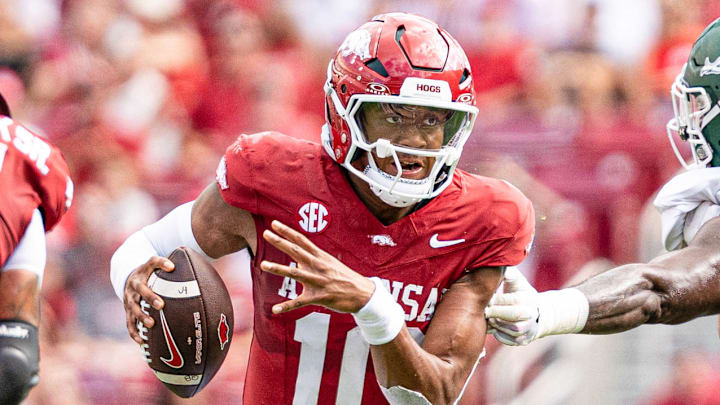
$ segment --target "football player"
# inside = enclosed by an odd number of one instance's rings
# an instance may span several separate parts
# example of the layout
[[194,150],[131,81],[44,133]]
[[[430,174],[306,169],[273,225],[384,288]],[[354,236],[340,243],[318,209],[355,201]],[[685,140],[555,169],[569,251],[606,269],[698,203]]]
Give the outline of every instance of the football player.
[[322,145],[270,132],[240,137],[227,150],[218,167],[216,180],[194,201],[178,207],[161,220],[131,235],[111,258],[111,278],[117,294],[124,301],[130,337],[144,345],[140,332],[154,323],[137,305],[141,298],[159,310],[164,302],[146,286],[154,268],[172,271],[172,264],[162,257],[183,244],[214,258],[249,247],[253,254],[254,337],[252,341],[244,397],[248,404],[445,404],[457,401],[483,352],[485,323],[483,309],[499,284],[505,267],[517,264],[526,256],[533,236],[534,216],[531,204],[516,188],[500,180],[475,176],[455,169],[477,114],[471,71],[463,49],[447,32],[431,21],[408,13],[381,14],[349,34],[329,64],[325,86],[327,122],[322,131]]
[[71,205],[73,188],[66,162],[60,152],[46,141],[12,120],[7,104],[0,94],[0,404],[18,404],[38,382],[38,359],[39,288],[44,270],[46,257],[45,233],[56,225]]
[[[660,256],[645,264],[629,264],[615,268],[585,281],[573,288],[538,293],[517,273],[512,274],[503,294],[497,296],[486,312],[496,338],[509,345],[523,345],[546,335],[569,333],[616,333],[647,323],[678,324],[697,317],[720,313],[720,221],[717,217],[720,211],[720,110],[720,18],[707,27],[694,44],[689,58],[671,88],[675,116],[667,125],[672,146],[681,162],[688,170],[669,181],[658,194],[655,203],[662,213],[664,245],[671,252]],[[674,141],[674,134],[690,144],[693,160],[690,164],[685,162]]]

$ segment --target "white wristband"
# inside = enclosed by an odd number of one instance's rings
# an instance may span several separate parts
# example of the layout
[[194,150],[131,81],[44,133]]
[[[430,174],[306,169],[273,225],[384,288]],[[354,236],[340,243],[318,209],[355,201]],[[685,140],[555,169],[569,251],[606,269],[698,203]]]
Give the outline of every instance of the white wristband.
[[538,333],[537,338],[549,335],[564,334],[568,334],[580,332],[586,324],[589,312],[589,302],[583,293],[575,288],[566,288],[566,289],[547,291],[540,294],[538,305],[539,306]]
[[381,345],[389,342],[397,336],[405,323],[405,315],[404,311],[385,287],[380,279],[376,277],[369,278],[375,285],[375,289],[369,301],[357,312],[352,314],[365,340],[372,345]]

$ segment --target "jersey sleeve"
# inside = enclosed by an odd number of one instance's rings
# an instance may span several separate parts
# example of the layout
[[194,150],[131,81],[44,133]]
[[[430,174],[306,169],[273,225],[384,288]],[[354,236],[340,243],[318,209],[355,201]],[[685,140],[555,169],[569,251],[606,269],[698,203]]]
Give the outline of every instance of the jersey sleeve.
[[503,229],[509,229],[511,236],[495,238],[490,238],[479,246],[481,252],[472,264],[470,268],[505,266],[513,266],[522,262],[528,254],[533,243],[535,226],[535,216],[532,203],[516,189],[512,197],[498,204],[495,214],[506,220],[498,223],[503,224]]
[[41,201],[40,208],[41,206],[46,231],[52,230],[59,222],[72,205],[74,190],[74,185],[71,179],[68,166],[61,152],[53,146],[51,146],[51,154],[47,161],[48,173],[43,177],[39,177],[41,186],[37,191]]
[[228,147],[218,166],[216,173],[216,182],[222,197],[228,204],[245,210],[251,213],[257,213],[258,207],[258,201],[256,184],[253,180],[253,162],[252,157],[257,151],[255,146],[249,140],[249,135],[241,135],[235,142]]

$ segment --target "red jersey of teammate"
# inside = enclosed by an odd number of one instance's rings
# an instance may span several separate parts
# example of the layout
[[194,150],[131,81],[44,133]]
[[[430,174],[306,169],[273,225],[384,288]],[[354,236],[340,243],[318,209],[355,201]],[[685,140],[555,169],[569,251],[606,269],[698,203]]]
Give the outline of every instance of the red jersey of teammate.
[[290,257],[265,242],[261,235],[275,218],[302,232],[314,243],[363,276],[378,276],[405,310],[407,327],[416,339],[422,339],[444,290],[468,270],[482,266],[505,266],[519,264],[527,254],[534,228],[534,216],[531,204],[517,189],[500,180],[475,176],[456,169],[452,184],[424,207],[388,226],[383,225],[365,206],[350,185],[342,168],[323,151],[320,145],[287,137],[275,132],[249,136],[243,135],[228,149],[218,169],[217,181],[225,202],[253,213],[258,237],[252,272],[255,305],[254,332],[247,374],[244,399],[247,404],[387,404],[377,382],[369,353],[369,349],[351,315],[339,313],[317,306],[309,306],[279,315],[272,315],[271,306],[301,294],[302,286],[293,280],[261,271],[258,264],[263,260],[292,264]]
[[41,210],[46,231],[51,230],[70,206],[72,200],[73,188],[67,165],[61,153],[42,138],[32,133],[24,127],[13,122],[11,118],[0,115],[0,268],[4,265],[10,255],[16,247],[31,219],[33,211],[37,208]]

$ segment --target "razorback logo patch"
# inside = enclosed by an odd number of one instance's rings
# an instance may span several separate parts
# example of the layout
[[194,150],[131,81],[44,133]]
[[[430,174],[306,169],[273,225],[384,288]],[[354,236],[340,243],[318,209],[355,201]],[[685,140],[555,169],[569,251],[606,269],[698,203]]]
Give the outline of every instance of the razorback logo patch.
[[224,350],[225,345],[229,342],[229,328],[225,314],[221,313],[220,321],[218,325],[218,336],[220,344],[221,351]]

